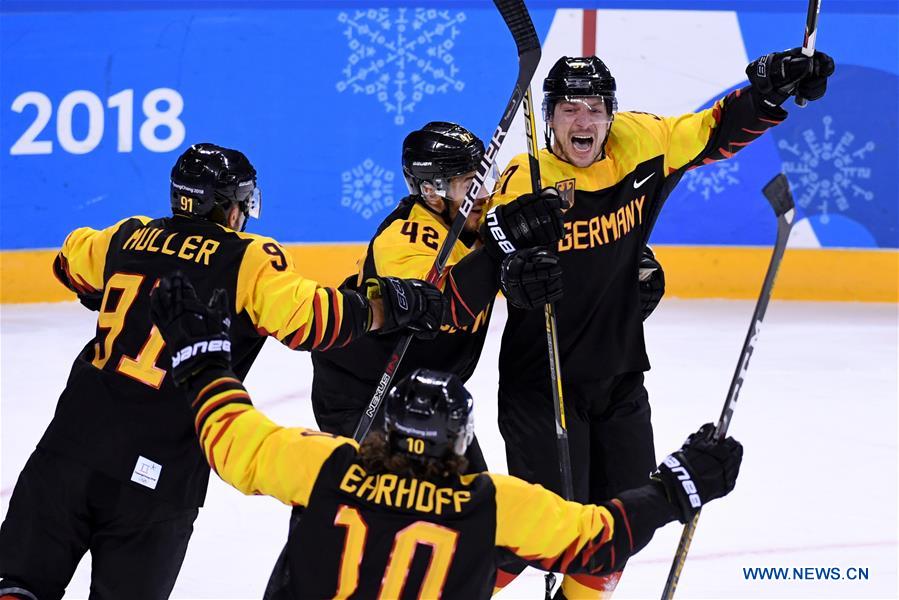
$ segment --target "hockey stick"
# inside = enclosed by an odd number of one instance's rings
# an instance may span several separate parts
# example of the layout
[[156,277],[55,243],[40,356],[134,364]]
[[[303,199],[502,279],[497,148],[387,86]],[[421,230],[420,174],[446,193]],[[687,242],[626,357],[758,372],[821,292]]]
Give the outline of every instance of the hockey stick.
[[[763,189],[763,193],[773,208],[778,220],[777,235],[773,252],[764,281],[727,395],[714,435],[719,440],[723,440],[726,436],[738,398],[769,302],[779,267],[784,254],[795,214],[794,203],[787,178],[782,172],[772,179]],[[700,516],[701,508],[691,521],[685,525],[662,595],[662,600],[669,600],[673,597]]]
[[[519,69],[515,87],[497,127],[487,147],[474,179],[453,221],[447,236],[439,250],[434,264],[427,277],[427,281],[435,284],[444,269],[453,247],[461,234],[465,222],[484,184],[519,106],[539,63],[541,53],[539,40],[529,14],[523,0],[493,0],[514,38],[518,52]],[[360,444],[367,434],[398,368],[412,340],[412,335],[404,335],[395,348],[380,379],[373,395],[361,417],[353,436]]]
[[[809,0],[805,29],[804,39],[802,49],[802,54],[810,58],[814,56],[817,31],[817,24],[820,11],[820,4],[821,0]],[[807,105],[807,100],[797,94],[794,99],[797,106],[804,107]],[[814,68],[813,62],[810,62],[810,68]]]
[[[566,500],[573,500],[573,487],[568,437],[565,419],[565,413],[555,312],[553,303],[547,303],[544,308],[545,324],[551,383],[553,394],[553,401],[557,448],[559,456],[562,487],[562,497]],[[526,88],[523,104],[524,109],[527,144],[532,191],[537,195],[542,189],[538,151],[536,143],[536,129],[530,85]],[[551,598],[552,590],[557,580],[552,572],[547,572],[545,579],[547,600]]]
[[[545,305],[544,311],[551,380],[553,395],[557,444],[559,455],[563,497],[567,500],[573,500],[573,487],[567,429],[565,419],[564,400],[562,386],[560,361],[558,347],[557,329],[554,305],[550,303]],[[527,88],[523,104],[526,119],[527,143],[532,187],[533,193],[539,193],[542,188],[539,162],[536,145],[536,131],[530,87]]]

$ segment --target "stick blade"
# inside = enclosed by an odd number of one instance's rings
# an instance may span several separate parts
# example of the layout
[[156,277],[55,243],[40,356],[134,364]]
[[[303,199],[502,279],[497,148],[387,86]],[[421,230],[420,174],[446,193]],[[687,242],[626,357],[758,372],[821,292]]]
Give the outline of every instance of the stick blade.
[[763,187],[763,194],[771,205],[777,217],[781,218],[794,209],[794,200],[790,188],[789,182],[787,178],[783,173],[779,173]]

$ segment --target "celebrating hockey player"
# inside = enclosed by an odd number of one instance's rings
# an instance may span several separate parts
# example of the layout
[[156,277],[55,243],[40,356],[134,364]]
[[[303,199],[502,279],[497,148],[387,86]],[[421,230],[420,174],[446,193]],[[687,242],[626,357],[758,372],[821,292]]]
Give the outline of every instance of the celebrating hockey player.
[[[227,292],[217,290],[208,304],[201,303],[188,280],[179,275],[162,281],[150,300],[153,319],[172,355],[174,380],[183,386],[203,452],[218,475],[245,494],[268,494],[287,504],[306,507],[305,515],[288,537],[281,570],[272,575],[265,596],[271,600],[293,598],[490,598],[498,559],[513,554],[538,568],[595,575],[613,571],[648,542],[656,528],[676,519],[686,523],[707,501],[724,496],[734,487],[742,457],[742,446],[731,438],[719,443],[711,440],[711,424],[690,437],[682,448],[665,459],[651,480],[647,473],[634,487],[591,505],[567,502],[544,488],[513,477],[487,473],[464,475],[465,451],[473,436],[472,399],[456,375],[418,369],[403,379],[387,396],[383,431],[371,434],[360,448],[353,440],[306,429],[279,427],[255,409],[241,382],[230,369]],[[209,351],[193,353],[198,346]]]
[[[486,195],[477,199],[437,284],[450,304],[445,323],[435,340],[413,340],[397,372],[397,378],[422,366],[454,373],[465,382],[474,370],[481,353],[495,297],[500,287],[511,303],[526,310],[558,298],[561,293],[561,273],[554,253],[530,248],[553,244],[562,237],[562,201],[554,191],[542,195],[524,194],[503,207],[502,222],[503,234],[521,250],[508,256],[484,249],[477,235]],[[405,137],[402,152],[403,170],[410,192],[383,221],[368,246],[359,274],[348,278],[343,288],[356,289],[368,278],[384,276],[426,278],[473,179],[484,154],[484,142],[462,126],[446,122],[432,122]],[[312,400],[317,422],[323,431],[351,437],[399,339],[399,334],[368,337],[346,348],[336,347],[313,355],[314,374]],[[473,473],[487,468],[476,442],[469,447],[468,460]]]
[[[727,94],[706,111],[666,118],[639,112],[617,112],[616,82],[607,66],[597,57],[559,58],[543,83],[546,148],[539,151],[542,185],[556,187],[571,205],[565,214],[565,237],[556,246],[563,273],[564,298],[557,303],[558,333],[575,500],[596,502],[639,484],[655,463],[649,403],[643,373],[650,368],[644,344],[639,286],[634,276],[653,225],[667,196],[687,170],[730,157],[788,116],[781,104],[795,94],[814,101],[822,97],[835,65],[830,57],[819,52],[809,59],[797,49],[763,56],[746,67],[750,85]],[[542,314],[510,308],[500,350],[499,425],[505,441],[510,473],[560,492],[561,487],[547,355]],[[502,176],[493,211],[531,188],[527,154],[512,159]],[[600,597],[602,590],[613,590],[619,574],[602,577],[583,575],[564,578],[561,595],[571,598]]]
[[[209,468],[196,443],[190,412],[174,388],[172,375],[187,378],[192,361],[184,354],[173,368],[159,331],[150,321],[150,294],[160,278],[176,270],[187,273],[204,295],[222,287],[230,300],[219,316],[230,321],[230,355],[234,372],[245,377],[268,335],[297,350],[320,350],[349,343],[371,330],[394,331],[407,328],[427,335],[439,328],[445,303],[439,291],[425,282],[373,276],[360,283],[359,292],[322,287],[298,274],[293,259],[276,240],[243,232],[248,218],[258,216],[261,201],[255,170],[243,153],[210,144],[195,144],[179,157],[171,173],[172,218],[131,217],[103,230],[80,228],[68,235],[52,267],[58,279],[98,312],[96,335],[77,357],[51,423],[19,477],[0,534],[0,596],[13,593],[23,598],[60,599],[85,551],[92,555],[91,599],[167,599],[176,580],[207,487]],[[188,354],[212,351],[214,344],[189,350]]]

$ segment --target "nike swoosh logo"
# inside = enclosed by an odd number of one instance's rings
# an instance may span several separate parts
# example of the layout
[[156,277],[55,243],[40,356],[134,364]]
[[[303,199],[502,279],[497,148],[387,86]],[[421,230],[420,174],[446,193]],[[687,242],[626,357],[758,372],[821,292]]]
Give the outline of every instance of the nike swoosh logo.
[[634,181],[633,185],[634,189],[638,189],[640,187],[645,183],[651,178],[653,177],[655,173],[651,173],[651,174],[647,176],[647,177],[640,181]]

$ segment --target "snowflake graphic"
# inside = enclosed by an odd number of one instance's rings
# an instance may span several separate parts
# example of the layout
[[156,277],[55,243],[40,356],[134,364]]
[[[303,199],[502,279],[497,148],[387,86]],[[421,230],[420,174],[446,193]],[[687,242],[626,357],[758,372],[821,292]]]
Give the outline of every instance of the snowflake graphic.
[[393,190],[394,172],[377,165],[369,158],[350,170],[342,172],[341,177],[342,184],[341,205],[361,215],[364,219],[368,219],[379,212],[386,206],[393,206],[394,202]]
[[838,137],[833,125],[833,118],[829,115],[822,117],[823,132],[809,128],[802,132],[802,141],[792,144],[787,140],[779,140],[778,147],[796,158],[783,163],[783,171],[789,178],[797,204],[806,210],[815,201],[814,208],[820,209],[820,223],[827,224],[834,209],[844,212],[850,208],[850,199],[860,198],[868,202],[874,200],[874,193],[863,187],[866,181],[872,179],[872,170],[863,163],[867,154],[875,149],[874,141],[869,141],[856,149],[852,149],[856,136],[847,130]]
[[346,25],[344,32],[351,53],[342,72],[343,79],[336,84],[338,92],[350,91],[355,94],[374,95],[389,113],[394,113],[394,125],[403,125],[406,117],[425,96],[463,90],[465,83],[460,80],[452,51],[460,31],[457,25],[467,20],[463,12],[452,13],[448,10],[399,8],[358,10],[352,13],[340,12],[337,21]]
[[720,194],[728,187],[739,184],[740,180],[734,175],[739,172],[739,163],[734,160],[725,160],[688,171],[685,177],[687,188],[691,191],[700,193],[705,200],[709,200],[712,194]]

